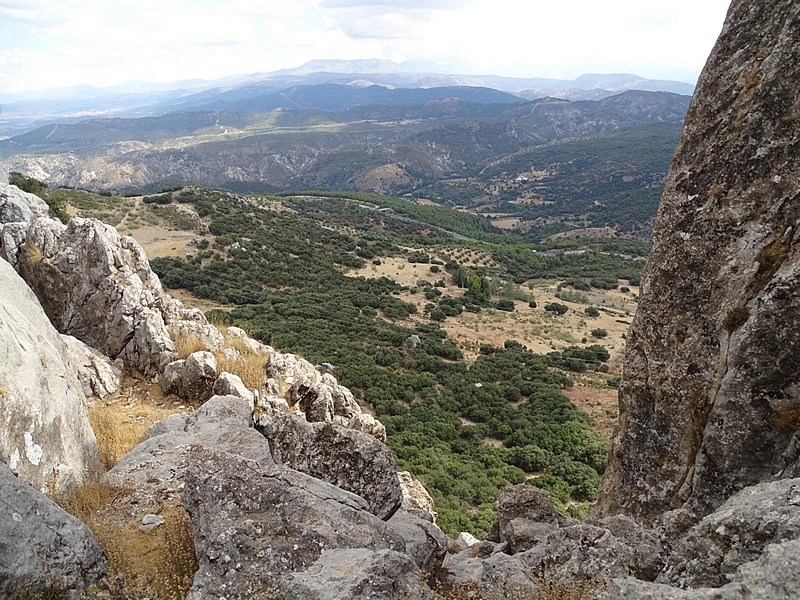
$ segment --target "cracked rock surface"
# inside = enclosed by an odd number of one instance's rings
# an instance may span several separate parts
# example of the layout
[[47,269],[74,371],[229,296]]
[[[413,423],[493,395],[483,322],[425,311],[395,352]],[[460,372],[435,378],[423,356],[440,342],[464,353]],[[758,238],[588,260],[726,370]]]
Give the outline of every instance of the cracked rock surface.
[[726,24],[697,85],[660,205],[637,313],[628,336],[623,382],[620,391],[620,424],[595,514],[623,513],[648,524],[668,510],[684,507],[703,517],[743,487],[778,478],[800,476],[800,293],[800,104],[797,100],[797,82],[800,78],[800,4],[793,0],[778,0],[767,3],[733,0]]

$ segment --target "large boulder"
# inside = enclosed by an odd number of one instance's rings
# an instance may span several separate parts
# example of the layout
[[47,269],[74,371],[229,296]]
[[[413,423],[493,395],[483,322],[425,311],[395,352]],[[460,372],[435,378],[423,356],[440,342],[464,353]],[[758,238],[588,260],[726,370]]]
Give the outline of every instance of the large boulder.
[[62,334],[61,339],[65,347],[69,362],[73,366],[87,398],[94,396],[99,398],[103,398],[118,391],[120,384],[121,370],[111,362],[108,358],[98,351],[88,346],[76,338]]
[[647,523],[667,511],[684,506],[702,518],[742,488],[779,477],[800,477],[800,445],[796,441],[800,414],[800,275],[800,167],[798,82],[800,78],[800,4],[793,0],[775,0],[767,3],[733,0],[723,30],[699,80],[671,167],[657,216],[652,247],[643,277],[640,305],[628,336],[623,381],[619,394],[620,423],[595,513],[606,515],[621,512]]
[[[349,389],[339,384],[333,376],[327,373],[321,376],[315,370],[314,373],[306,373],[294,382],[288,392],[288,401],[292,404],[297,404],[308,420],[312,422],[333,422],[348,428],[368,433],[383,442],[387,441],[385,427],[371,415],[362,411]],[[275,360],[276,355],[272,355],[271,360]]]
[[369,512],[364,499],[327,483],[283,466],[249,459],[239,455],[197,445],[192,452],[183,494],[184,504],[191,516],[199,565],[188,600],[198,600],[211,597],[241,598],[280,597],[281,581],[291,573],[306,570],[316,562],[325,550],[345,549],[393,550],[404,553],[405,542],[380,519]]
[[254,430],[250,405],[246,400],[231,396],[215,396],[191,413],[173,415],[154,424],[145,435],[145,440],[123,457],[104,477],[106,483],[117,488],[131,490],[142,517],[148,511],[156,510],[162,501],[180,501],[191,449],[195,445],[225,448],[229,451],[238,453],[251,459],[272,464],[272,460],[267,440]]
[[615,517],[588,524],[565,517],[557,512],[548,493],[525,485],[518,485],[504,492],[497,501],[498,516],[486,541],[445,557],[443,568],[449,573],[448,582],[464,589],[477,589],[482,597],[488,600],[512,597],[535,597],[553,588],[581,588],[583,594],[598,590],[613,577],[632,576],[653,580],[663,565],[661,542],[655,532],[644,529],[626,517]]
[[188,355],[186,359],[177,360],[166,365],[160,383],[164,393],[173,393],[185,400],[202,403],[212,396],[214,384],[217,378],[217,363],[213,354],[206,351],[197,351]]
[[174,301],[162,291],[159,279],[152,271],[142,248],[132,238],[119,235],[114,228],[93,219],[73,218],[66,227],[53,219],[38,218],[31,223],[26,244],[35,250],[18,263],[20,273],[37,295],[50,319],[59,331],[77,338],[113,359],[120,357],[129,368],[147,374],[159,372],[172,357],[175,347],[165,324],[179,310]]
[[29,223],[35,218],[41,216],[47,216],[51,213],[48,206],[42,199],[35,195],[21,190],[17,187],[6,182],[0,182],[0,224],[4,224],[18,222]]
[[743,564],[732,578],[732,582],[720,588],[681,589],[661,584],[645,582],[631,578],[617,579],[612,581],[607,591],[601,596],[601,600],[629,600],[633,598],[640,600],[751,600],[758,599],[781,600],[796,600],[800,587],[800,539],[768,545],[763,554],[756,560]]
[[737,570],[742,564],[758,559],[768,544],[792,540],[800,540],[800,479],[787,479],[746,488],[732,497],[713,513],[705,518],[682,537],[672,550],[664,569],[657,581],[683,587],[719,587],[735,579]]
[[273,457],[277,462],[357,494],[366,500],[370,511],[381,519],[389,519],[400,506],[403,497],[394,459],[389,448],[370,435],[328,422],[309,423],[301,416],[292,413],[274,417],[270,426],[262,430],[268,438]]
[[307,570],[289,575],[281,584],[283,600],[373,600],[379,598],[383,600],[422,600],[434,597],[433,593],[423,582],[423,575],[414,563],[407,555],[391,550],[348,549],[327,551]]
[[100,465],[94,433],[89,422],[84,392],[68,356],[61,338],[48,319],[34,294],[8,263],[0,260],[0,388],[0,460],[36,489],[49,493],[61,493],[82,482]]
[[15,475],[0,461],[0,573],[0,598],[62,598],[80,594],[107,574],[108,568],[103,549],[88,527]]

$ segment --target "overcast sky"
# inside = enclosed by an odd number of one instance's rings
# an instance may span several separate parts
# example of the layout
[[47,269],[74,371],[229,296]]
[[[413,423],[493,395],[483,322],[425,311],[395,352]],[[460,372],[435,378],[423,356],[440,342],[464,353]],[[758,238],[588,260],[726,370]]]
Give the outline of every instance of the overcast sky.
[[301,65],[312,59],[386,58],[399,62],[412,59],[431,61],[446,65],[451,72],[532,77],[573,78],[584,73],[635,73],[649,78],[676,79],[694,83],[721,28],[730,0],[260,0],[0,0],[0,102],[3,94],[86,83],[104,87],[129,80],[166,81],[195,78],[211,79],[241,73],[264,72]]

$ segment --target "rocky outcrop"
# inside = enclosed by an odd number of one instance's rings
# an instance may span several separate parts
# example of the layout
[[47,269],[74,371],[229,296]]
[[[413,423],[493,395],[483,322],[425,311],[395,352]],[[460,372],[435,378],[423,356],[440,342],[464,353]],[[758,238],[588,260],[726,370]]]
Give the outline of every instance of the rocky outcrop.
[[247,388],[240,377],[226,372],[222,372],[213,383],[212,391],[213,395],[218,395],[222,396],[229,395],[235,396],[246,400],[251,407],[254,408],[255,396],[253,391]]
[[[235,396],[214,396],[192,413],[171,416],[151,426],[142,442],[106,474],[106,482],[125,491],[121,502],[133,512],[127,517],[139,521],[165,504],[182,503],[191,517],[199,566],[188,598],[225,597],[229,598],[278,597],[291,587],[293,574],[315,567],[313,579],[303,579],[303,585],[316,586],[327,576],[334,577],[340,563],[327,561],[328,552],[359,549],[369,551],[392,550],[385,565],[402,565],[392,589],[407,591],[412,581],[421,586],[423,567],[439,568],[446,546],[446,536],[432,523],[397,508],[402,497],[393,461],[385,446],[371,436],[330,423],[306,423],[299,414],[285,415],[264,429],[265,436],[254,429],[251,402]],[[391,569],[382,574],[379,563],[369,562],[357,566],[367,575],[390,578]],[[351,583],[333,580],[328,583],[351,591],[359,578],[353,574]]]
[[605,515],[621,512],[647,523],[668,510],[684,507],[702,518],[744,487],[779,478],[800,476],[800,336],[800,149],[797,134],[800,124],[797,83],[800,76],[800,4],[792,0],[757,3],[733,0],[723,31],[698,82],[660,206],[636,317],[628,335],[623,383],[620,389],[620,423],[596,512]]
[[105,481],[115,487],[132,490],[142,511],[156,511],[161,501],[180,501],[190,452],[193,445],[225,448],[254,460],[272,462],[269,446],[261,435],[253,429],[251,409],[246,400],[230,396],[218,396],[210,399],[198,409],[190,413],[174,415],[156,423],[148,430],[144,441],[123,457],[118,464],[105,475]]
[[17,264],[30,222],[36,217],[49,215],[49,208],[43,200],[33,194],[27,193],[5,181],[0,183],[0,257],[8,262],[13,266]]
[[85,480],[99,465],[97,445],[89,421],[84,393],[61,338],[48,320],[37,299],[25,283],[6,261],[0,261],[0,379],[0,462],[5,463],[24,480],[42,492],[60,493]]
[[223,596],[230,598],[278,597],[282,579],[291,573],[308,569],[319,559],[324,550],[356,548],[375,550],[389,549],[404,553],[405,542],[380,519],[369,512],[366,502],[358,496],[317,479],[282,466],[253,460],[217,449],[196,447],[191,456],[184,493],[184,503],[191,516],[195,532],[195,542],[200,566],[189,595],[189,600]]
[[580,523],[557,512],[548,493],[526,485],[518,485],[503,493],[497,501],[498,516],[486,541],[445,557],[443,567],[449,574],[448,583],[465,589],[477,589],[481,597],[489,600],[519,597],[535,597],[551,587],[585,586],[583,592],[598,591],[613,577],[633,576],[653,580],[663,565],[662,548],[657,534],[641,527],[628,518],[610,518],[592,524]]
[[[308,372],[300,376],[289,389],[288,400],[291,405],[297,404],[309,422],[333,422],[348,428],[367,433],[383,442],[387,441],[385,427],[371,415],[362,411],[349,389],[338,384],[337,380],[329,374],[320,375],[315,369],[313,373]],[[272,359],[267,372],[273,372],[272,366],[276,359]],[[287,373],[286,377],[292,377],[294,373]]]
[[800,540],[800,479],[788,479],[746,488],[726,501],[719,509],[702,520],[676,543],[657,581],[683,587],[718,587],[732,581],[737,570],[744,563],[755,560],[761,555],[767,545],[790,540]]
[[103,398],[118,391],[120,383],[121,371],[103,354],[71,336],[61,334],[61,339],[65,347],[69,361],[75,370],[84,392],[87,398],[94,396],[99,398]]
[[268,438],[273,458],[279,463],[335,485],[340,488],[357,494],[366,500],[370,511],[381,519],[389,519],[401,505],[402,493],[394,459],[388,447],[369,435],[328,422],[310,423],[297,414],[288,414],[273,418],[271,426],[261,430]]
[[12,473],[6,465],[0,462],[0,559],[0,598],[52,598],[71,597],[84,591],[106,575],[108,569],[105,556],[99,542],[85,525]]
[[217,377],[217,363],[213,354],[207,351],[198,351],[188,355],[186,359],[176,360],[165,366],[160,382],[163,393],[173,393],[182,399],[201,403],[212,397],[212,390]]
[[143,250],[132,238],[120,236],[113,227],[92,219],[73,218],[67,226],[51,219],[39,218],[30,225],[26,244],[35,249],[35,254],[19,263],[19,271],[40,299],[47,315],[60,332],[72,335],[113,359],[120,357],[130,369],[146,373],[158,373],[169,361],[175,348],[165,325],[175,314],[178,307],[162,290],[160,282],[150,268]]
[[348,549],[326,551],[308,570],[290,575],[281,585],[284,600],[372,600],[378,598],[385,600],[423,600],[434,597],[433,593],[421,580],[419,571],[407,555],[391,550]]
[[432,523],[435,523],[438,516],[434,509],[434,501],[421,482],[413,477],[410,472],[405,471],[397,472],[402,492],[402,508],[413,513],[419,517]]
[[800,587],[800,539],[768,545],[759,559],[742,565],[732,578],[734,581],[720,588],[682,589],[660,584],[645,582],[630,578],[613,580],[608,591],[601,596],[601,600],[628,600],[634,598],[638,600],[746,600],[759,599],[782,600],[794,600]]

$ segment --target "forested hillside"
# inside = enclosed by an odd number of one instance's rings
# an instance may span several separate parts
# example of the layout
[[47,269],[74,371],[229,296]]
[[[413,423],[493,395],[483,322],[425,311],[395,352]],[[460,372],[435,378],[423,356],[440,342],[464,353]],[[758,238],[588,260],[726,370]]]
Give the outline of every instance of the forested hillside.
[[[187,257],[167,256],[151,260],[166,287],[183,288],[219,307],[206,313],[218,324],[242,326],[255,337],[283,351],[298,353],[318,364],[327,363],[338,379],[383,421],[399,467],[422,479],[436,500],[442,528],[453,534],[461,530],[484,534],[493,519],[495,499],[504,486],[525,482],[549,489],[565,512],[580,516],[595,497],[608,452],[608,440],[562,393],[576,377],[591,374],[595,385],[615,386],[619,377],[607,373],[609,356],[601,335],[545,354],[535,354],[513,337],[498,345],[482,345],[476,359],[469,360],[441,325],[464,312],[508,314],[523,297],[546,320],[560,319],[558,306],[537,306],[534,295],[516,284],[535,277],[564,280],[564,298],[574,289],[616,287],[619,281],[637,283],[641,263],[599,250],[547,255],[488,226],[485,219],[439,207],[419,206],[386,197],[245,197],[193,188],[148,196],[133,210],[134,200],[66,190],[44,192],[53,205],[69,206],[83,214],[103,213],[125,233],[140,221],[193,230],[198,237]],[[426,267],[416,286],[402,286],[388,277],[353,277],[353,270],[397,259]],[[455,258],[478,251],[487,257],[486,266]],[[415,300],[422,293],[427,303],[420,309]]]

